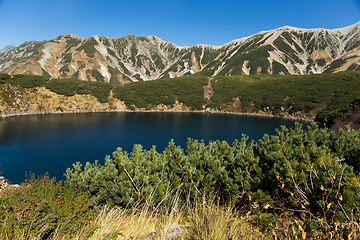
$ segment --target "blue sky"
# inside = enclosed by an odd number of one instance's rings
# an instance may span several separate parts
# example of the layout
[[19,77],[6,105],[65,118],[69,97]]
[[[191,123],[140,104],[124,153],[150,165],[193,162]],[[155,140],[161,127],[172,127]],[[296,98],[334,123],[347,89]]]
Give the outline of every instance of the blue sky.
[[360,0],[273,0],[269,1],[261,0],[183,0],[128,0],[124,1],[106,0],[97,1],[93,0],[0,0],[0,49],[11,44],[17,46],[26,41],[37,40],[50,40],[60,35],[70,33],[85,38],[97,35],[113,38],[123,37],[129,34],[139,35],[155,35],[166,41],[170,41],[181,46],[192,46],[196,44],[202,44],[221,45],[235,39],[246,37],[264,30],[271,30],[285,25],[302,28],[325,28],[329,29],[345,27],[360,21]]

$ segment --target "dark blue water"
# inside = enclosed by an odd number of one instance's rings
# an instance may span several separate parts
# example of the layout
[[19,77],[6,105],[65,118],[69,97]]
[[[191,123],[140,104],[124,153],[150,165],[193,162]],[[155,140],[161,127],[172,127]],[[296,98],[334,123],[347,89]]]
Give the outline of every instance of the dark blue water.
[[2,175],[13,183],[20,183],[26,178],[25,173],[33,172],[37,175],[42,175],[47,172],[58,179],[64,179],[63,175],[68,167],[71,167],[73,163],[80,162],[84,164],[88,162],[93,163],[96,159],[102,164],[106,155],[111,155],[119,146],[130,153],[134,144],[141,144],[146,149],[150,149],[152,145],[156,146],[157,151],[162,152],[167,146],[170,140],[174,138],[175,144],[186,148],[186,143],[188,138],[203,140],[207,143],[214,140],[225,140],[231,143],[236,139],[240,140],[243,133],[256,141],[266,134],[275,134],[275,129],[283,125],[289,128],[294,127],[294,121],[285,119],[248,116],[202,113],[143,113],[123,112],[121,113],[97,113],[23,116],[0,119],[0,171]]

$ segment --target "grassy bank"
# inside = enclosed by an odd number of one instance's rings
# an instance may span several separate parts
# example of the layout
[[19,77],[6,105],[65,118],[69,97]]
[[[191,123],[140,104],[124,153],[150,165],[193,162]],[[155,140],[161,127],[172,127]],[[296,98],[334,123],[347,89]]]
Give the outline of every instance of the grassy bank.
[[169,204],[153,203],[151,201],[137,205],[130,209],[126,209],[114,206],[95,206],[92,199],[84,193],[74,198],[65,187],[60,187],[54,180],[46,177],[35,179],[15,190],[8,190],[0,199],[2,205],[0,209],[1,217],[0,235],[1,239],[111,239],[142,239],[150,235],[154,239],[166,239],[177,236],[178,239],[272,239],[273,231],[262,229],[260,225],[256,223],[255,217],[238,210],[230,204],[226,205],[220,204],[215,197],[208,197],[181,205],[175,200]]
[[[24,183],[17,190],[9,190],[0,197],[2,205],[0,209],[1,217],[0,235],[1,239],[15,239],[20,240],[31,239],[35,240],[46,239],[62,240],[69,239],[91,239],[95,240],[106,239],[143,239],[150,236],[154,239],[168,239],[175,236],[179,239],[227,240],[256,239],[319,239],[331,238],[330,234],[314,237],[303,219],[285,213],[279,216],[274,223],[275,227],[267,225],[259,215],[249,212],[244,208],[237,208],[231,203],[220,203],[217,196],[205,196],[200,199],[180,205],[176,199],[169,204],[153,203],[149,201],[143,204],[139,204],[130,209],[126,209],[115,206],[95,206],[92,199],[84,193],[74,199],[71,195],[69,201],[65,200],[70,196],[63,193],[68,191],[60,187],[52,180],[47,177],[41,177],[31,182],[31,187]],[[354,220],[351,230],[346,233],[352,239],[359,237],[359,230]],[[340,239],[339,235],[332,239]],[[7,207],[5,214],[3,209]]]

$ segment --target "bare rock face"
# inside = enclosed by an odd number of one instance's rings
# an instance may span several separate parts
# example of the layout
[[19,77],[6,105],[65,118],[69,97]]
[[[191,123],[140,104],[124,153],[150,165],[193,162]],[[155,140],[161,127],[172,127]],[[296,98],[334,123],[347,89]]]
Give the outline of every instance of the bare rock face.
[[101,81],[122,84],[135,81],[143,81],[164,78],[170,78],[197,73],[207,76],[227,75],[272,74],[292,74],[297,75],[344,71],[360,71],[360,22],[347,27],[338,29],[302,29],[285,26],[274,30],[264,31],[245,38],[234,40],[221,46],[197,45],[190,47],[180,47],[170,42],[166,42],[155,36],[138,36],[130,35],[120,38],[106,38],[99,35],[84,39],[70,34],[60,36],[50,41],[26,42],[17,47],[9,46],[0,50],[0,71],[12,74],[24,73],[49,76],[51,78],[70,77],[88,81]]
[[0,50],[0,54],[4,52],[6,52],[16,48],[14,45],[10,45],[5,47],[1,49]]

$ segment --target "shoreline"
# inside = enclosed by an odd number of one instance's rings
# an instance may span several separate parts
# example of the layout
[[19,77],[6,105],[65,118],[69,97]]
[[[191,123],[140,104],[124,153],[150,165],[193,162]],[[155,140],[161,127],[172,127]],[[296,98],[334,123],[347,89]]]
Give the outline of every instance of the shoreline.
[[[268,118],[280,118],[292,120],[297,121],[307,122],[311,122],[318,123],[312,119],[302,118],[290,116],[276,116],[271,114],[261,113],[240,112],[218,111],[193,110],[147,110],[143,109],[139,110],[132,110],[126,109],[116,110],[112,110],[106,109],[108,110],[102,110],[80,111],[47,111],[39,112],[41,111],[31,112],[18,112],[10,114],[0,114],[0,120],[5,119],[10,117],[23,116],[37,115],[64,114],[71,114],[94,113],[100,113],[123,112],[145,112],[168,113],[199,113],[222,114],[227,114],[243,116],[254,116]],[[5,180],[3,176],[0,175],[0,193],[1,191],[1,179]],[[18,184],[8,184],[11,186],[18,187]]]
[[125,109],[127,110],[102,110],[80,111],[60,111],[26,112],[19,112],[7,114],[0,114],[0,119],[17,116],[43,115],[52,114],[63,114],[86,113],[95,113],[118,112],[168,112],[191,113],[201,113],[222,114],[228,114],[246,116],[271,117],[269,118],[280,118],[298,121],[319,123],[313,120],[314,119],[296,117],[288,115],[289,116],[278,116],[270,114],[262,113],[240,112],[218,111],[193,110],[131,110]]

